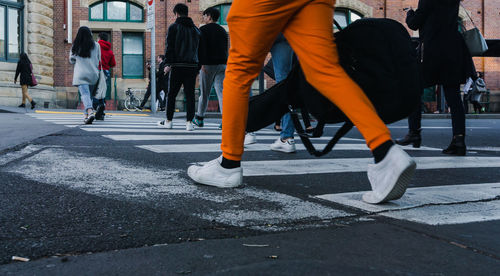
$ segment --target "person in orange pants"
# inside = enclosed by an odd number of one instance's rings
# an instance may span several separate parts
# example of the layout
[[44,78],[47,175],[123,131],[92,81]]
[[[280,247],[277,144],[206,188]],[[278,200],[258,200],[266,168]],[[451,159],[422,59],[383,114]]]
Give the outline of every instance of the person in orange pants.
[[234,0],[227,18],[229,28],[231,45],[224,84],[223,106],[222,156],[203,165],[194,165],[188,168],[188,175],[195,181],[202,184],[225,188],[241,186],[242,182],[242,170],[240,163],[243,152],[243,147],[248,110],[249,92],[252,83],[260,72],[266,56],[278,34],[282,32],[296,54],[308,82],[343,111],[364,137],[375,158],[375,164],[368,167],[368,176],[373,190],[363,195],[363,200],[370,203],[379,203],[399,198],[403,195],[416,167],[415,163],[406,153],[393,143],[388,129],[378,116],[373,105],[357,84],[349,77],[340,65],[338,54],[333,35],[333,24],[334,0],[256,0],[252,1]]

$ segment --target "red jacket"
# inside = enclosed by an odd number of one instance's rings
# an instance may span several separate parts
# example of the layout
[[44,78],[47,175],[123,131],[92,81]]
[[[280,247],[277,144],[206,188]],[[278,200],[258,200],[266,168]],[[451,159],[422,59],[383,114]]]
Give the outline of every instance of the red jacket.
[[112,67],[115,67],[116,65],[115,57],[113,52],[111,49],[111,43],[108,42],[103,40],[99,40],[98,42],[101,48],[101,61],[102,69],[105,70],[109,70],[111,66]]

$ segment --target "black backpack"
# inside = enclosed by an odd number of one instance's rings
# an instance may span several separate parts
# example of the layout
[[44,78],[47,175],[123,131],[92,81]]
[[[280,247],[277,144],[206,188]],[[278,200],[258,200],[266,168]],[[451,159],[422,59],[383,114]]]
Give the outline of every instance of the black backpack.
[[[350,77],[361,87],[373,104],[382,120],[387,124],[395,122],[407,117],[419,105],[422,89],[418,59],[416,50],[407,31],[399,22],[389,19],[362,19],[354,22],[344,29],[335,34],[336,41],[341,65]],[[280,118],[287,112],[291,111],[295,127],[304,144],[310,153],[317,156],[323,155],[329,152],[340,138],[352,128],[352,124],[344,114],[332,103],[315,89],[307,82],[300,66],[296,64],[286,79],[270,88],[261,94],[250,98],[247,128],[248,132],[256,131],[268,126]],[[307,109],[319,122],[314,136],[321,136],[324,123],[345,123],[323,151],[316,151],[309,140],[309,136],[304,132],[295,110],[302,107]],[[349,91],[338,91],[338,93],[349,93]]]

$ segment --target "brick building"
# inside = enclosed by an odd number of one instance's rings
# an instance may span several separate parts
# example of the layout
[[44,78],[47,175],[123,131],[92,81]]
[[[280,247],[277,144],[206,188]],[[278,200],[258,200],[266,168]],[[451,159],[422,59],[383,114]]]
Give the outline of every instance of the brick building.
[[[102,31],[110,34],[117,65],[113,70],[112,89],[107,98],[115,99],[115,88],[117,100],[124,99],[124,90],[128,87],[145,89],[147,82],[147,72],[143,64],[150,58],[150,33],[146,28],[146,0],[0,0],[0,104],[14,106],[20,103],[21,96],[20,87],[12,83],[18,54],[23,51],[27,52],[33,63],[35,73],[40,84],[30,90],[35,100],[52,108],[75,108],[78,101],[78,90],[71,85],[72,77],[72,67],[68,62],[68,53],[79,26],[89,26],[95,34]],[[391,18],[404,23],[405,15],[403,8],[417,6],[418,0],[337,0],[335,17],[341,25],[346,25],[353,21],[363,17]],[[190,15],[197,25],[201,24],[201,11],[209,7],[219,7],[222,15],[219,23],[226,25],[225,18],[230,7],[231,0],[156,0],[156,54],[164,54],[166,30],[175,20],[172,10],[175,3],[186,3],[190,9]],[[460,16],[467,28],[473,26],[467,15],[468,12],[487,39],[500,39],[500,2],[496,0],[468,0],[463,2],[464,6],[460,11]],[[485,72],[486,83],[491,90],[500,93],[500,58],[475,58],[477,70]],[[411,36],[418,36],[417,32],[411,32]]]

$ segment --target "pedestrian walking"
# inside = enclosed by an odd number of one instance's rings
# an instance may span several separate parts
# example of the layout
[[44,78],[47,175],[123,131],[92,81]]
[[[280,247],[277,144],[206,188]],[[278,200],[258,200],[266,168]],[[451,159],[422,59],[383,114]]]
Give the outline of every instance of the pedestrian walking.
[[200,94],[198,104],[197,113],[193,121],[196,126],[203,127],[204,123],[204,118],[207,108],[212,87],[214,87],[218,97],[220,111],[222,112],[223,88],[223,83],[228,55],[228,37],[227,33],[223,27],[216,23],[219,19],[221,13],[214,7],[206,9],[203,13],[203,22],[205,25],[200,28],[201,35],[199,49],[199,61],[201,66],[200,75]]
[[487,92],[486,85],[484,81],[483,76],[481,72],[476,72],[472,77],[468,78],[466,83],[463,88],[464,97],[464,103],[465,113],[467,114],[469,110],[468,105],[469,101],[473,105],[474,113],[478,114],[484,112],[485,108],[481,104],[481,98],[483,94]]
[[[275,80],[278,83],[285,79],[288,75],[292,68],[293,58],[293,51],[282,33],[280,33],[271,48],[272,61],[273,65]],[[296,148],[294,138],[294,134],[295,128],[289,112],[282,116],[280,136],[277,140],[270,145],[271,150],[288,153],[292,153],[296,152]]]
[[27,99],[31,104],[31,109],[35,109],[36,103],[30,96],[28,92],[28,87],[36,85],[33,74],[32,69],[32,64],[25,52],[21,53],[20,58],[17,64],[15,76],[14,83],[17,83],[18,76],[20,76],[20,83],[22,91],[22,103],[18,107],[24,108]]
[[222,156],[203,165],[193,165],[188,168],[188,175],[197,183],[223,188],[236,187],[242,184],[243,172],[241,162],[248,111],[249,93],[252,82],[259,74],[265,59],[279,33],[282,32],[296,54],[306,77],[310,84],[331,101],[355,124],[364,137],[374,156],[376,164],[368,166],[368,177],[373,190],[362,195],[364,201],[375,204],[397,199],[403,195],[416,167],[415,162],[399,147],[394,145],[387,127],[379,117],[373,105],[363,91],[347,74],[339,63],[339,58],[333,35],[333,18],[335,1],[329,0],[258,0],[252,1],[234,0],[227,19],[230,33],[231,45],[224,84],[224,100],[222,142]]
[[73,80],[73,85],[78,87],[81,99],[84,105],[84,124],[92,124],[95,118],[91,93],[90,90],[90,86],[96,85],[99,79],[99,65],[100,47],[98,43],[93,40],[91,31],[87,26],[83,26],[78,29],[76,37],[73,42],[73,45],[70,52],[69,62],[74,65]]
[[156,75],[156,79],[157,83],[156,86],[157,94],[157,99],[159,103],[160,109],[160,111],[165,111],[166,101],[166,93],[168,90],[168,74],[164,74],[166,73],[164,71],[166,66],[165,62],[165,56],[160,54],[157,58],[158,64],[159,62],[158,69]]
[[[160,92],[165,89],[166,81],[167,77],[165,75],[164,70],[165,66],[164,59],[164,55],[159,55],[156,60],[159,66],[157,66],[158,70],[156,72],[156,98],[160,105],[160,110],[163,111],[165,106],[165,100],[161,99]],[[148,71],[148,79],[149,79],[147,88],[143,99],[138,109],[142,110],[148,101],[151,95],[151,90],[152,88],[151,83],[152,79],[151,78],[151,65],[150,61],[146,61],[146,67]]]
[[190,131],[195,130],[192,123],[195,113],[195,102],[194,95],[196,79],[199,69],[199,62],[198,53],[200,37],[200,30],[195,26],[193,20],[188,15],[188,7],[184,4],[175,4],[173,11],[176,17],[176,22],[169,26],[166,39],[166,52],[165,54],[166,64],[164,72],[169,74],[169,84],[167,96],[166,120],[158,122],[158,126],[170,129],[173,127],[172,121],[175,109],[175,100],[182,85],[186,99],[187,118],[186,123],[186,130]]
[[[446,101],[451,110],[453,135],[450,145],[441,152],[445,154],[462,156],[466,155],[465,134],[465,115],[463,103],[460,94],[460,84],[465,83],[466,79],[471,75],[472,59],[462,36],[459,31],[458,18],[460,0],[420,0],[417,10],[410,9],[407,13],[406,23],[410,29],[419,31],[420,37],[420,43],[419,50],[422,64],[424,87],[429,87],[435,85],[442,85]],[[421,143],[421,104],[418,109],[409,116],[409,133],[403,138],[395,141],[402,146],[411,144],[415,147],[419,147]]]
[[[110,69],[116,66],[115,56],[111,48],[111,44],[109,41],[109,34],[102,32],[98,34],[99,39],[98,44],[100,45],[101,55],[101,59],[99,69],[103,68],[102,69],[105,75],[106,79],[106,84],[108,89],[111,89],[111,76]],[[93,107],[96,111],[95,118],[97,120],[104,120],[105,99],[97,99],[93,97]]]

